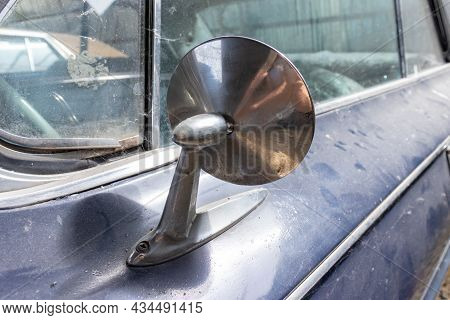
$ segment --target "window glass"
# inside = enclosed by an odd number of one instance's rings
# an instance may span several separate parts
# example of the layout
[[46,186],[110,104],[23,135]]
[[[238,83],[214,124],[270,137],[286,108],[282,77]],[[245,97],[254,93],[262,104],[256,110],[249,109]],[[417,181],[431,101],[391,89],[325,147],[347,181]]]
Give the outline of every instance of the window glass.
[[142,43],[143,0],[19,0],[0,23],[0,129],[14,135],[29,138],[111,138],[128,146],[140,143],[144,114]]
[[[169,79],[179,60],[189,49],[213,37],[228,35],[237,35],[255,38],[272,46],[288,56],[301,72],[309,86],[314,100],[318,102],[353,93],[401,77],[396,32],[394,0],[276,0],[246,0],[234,1],[212,0],[166,0],[161,3],[162,7],[161,18],[161,112],[164,116],[166,91]],[[166,118],[162,117],[162,127],[166,136],[168,129]]]
[[433,19],[433,16],[429,4],[427,0],[402,0],[401,4],[403,25],[407,72],[409,74],[414,74],[427,69],[444,63],[443,53]]

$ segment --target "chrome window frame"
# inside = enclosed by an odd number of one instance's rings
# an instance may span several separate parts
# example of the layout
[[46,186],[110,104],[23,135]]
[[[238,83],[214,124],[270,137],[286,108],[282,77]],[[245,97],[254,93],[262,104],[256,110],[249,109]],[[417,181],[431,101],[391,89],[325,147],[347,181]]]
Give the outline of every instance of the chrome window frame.
[[153,0],[152,10],[153,9],[151,16],[152,16],[153,22],[151,26],[152,33],[151,31],[152,65],[151,69],[152,79],[148,85],[151,87],[147,90],[152,93],[151,97],[151,145],[153,149],[160,148],[161,144],[160,133],[160,112],[161,108],[160,101],[160,87],[152,84],[160,82],[160,71],[161,35],[161,0]]
[[[16,179],[29,180],[32,186],[28,188],[12,191],[0,193],[0,209],[9,209],[27,206],[75,194],[110,184],[114,182],[145,173],[165,166],[176,161],[178,159],[180,148],[174,145],[165,148],[152,150],[146,152],[125,157],[125,158],[100,165],[96,167],[69,173],[43,176],[39,175],[11,173],[10,180]],[[0,175],[5,176],[5,172],[0,171]],[[37,178],[40,183],[36,185]]]

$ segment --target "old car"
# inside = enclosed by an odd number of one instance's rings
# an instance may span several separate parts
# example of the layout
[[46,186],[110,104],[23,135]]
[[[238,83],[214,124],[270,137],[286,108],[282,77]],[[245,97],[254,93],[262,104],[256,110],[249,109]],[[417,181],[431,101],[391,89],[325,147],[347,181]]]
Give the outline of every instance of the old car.
[[448,152],[450,144],[450,0],[152,0],[40,0],[0,0],[0,298],[7,299],[434,299],[450,263],[450,175]]

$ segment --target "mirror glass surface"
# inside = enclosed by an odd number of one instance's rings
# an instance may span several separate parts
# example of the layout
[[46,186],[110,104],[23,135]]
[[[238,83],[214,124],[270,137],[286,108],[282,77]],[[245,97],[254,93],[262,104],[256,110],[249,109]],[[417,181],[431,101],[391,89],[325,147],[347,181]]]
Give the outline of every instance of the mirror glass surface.
[[191,50],[181,61],[171,79],[167,97],[169,121],[172,129],[182,121],[195,115],[207,113],[221,113],[233,126],[233,132],[220,144],[205,148],[201,154],[201,165],[202,169],[220,179],[237,184],[250,185],[264,184],[284,177],[297,167],[307,153],[313,138],[315,116],[312,100],[308,89],[300,73],[290,61],[276,50],[258,41],[239,37],[224,37],[208,41]]

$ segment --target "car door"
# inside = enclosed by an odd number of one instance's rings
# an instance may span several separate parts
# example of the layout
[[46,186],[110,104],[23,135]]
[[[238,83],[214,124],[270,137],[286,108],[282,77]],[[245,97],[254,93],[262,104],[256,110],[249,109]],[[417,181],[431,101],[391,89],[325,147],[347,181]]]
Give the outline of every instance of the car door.
[[[132,85],[123,85],[121,91],[102,90],[102,74],[94,74],[95,83],[78,82],[77,86],[87,91],[79,99],[94,95],[111,109],[94,108],[98,130],[89,123],[72,126],[64,137],[89,139],[114,138],[120,145],[102,145],[100,141],[82,140],[84,148],[60,149],[54,140],[44,149],[29,146],[31,139],[42,138],[14,122],[3,120],[1,130],[29,139],[19,146],[14,140],[1,144],[3,191],[0,195],[0,239],[2,243],[0,265],[1,297],[5,299],[53,299],[68,298],[129,299],[216,298],[229,299],[340,298],[416,298],[427,292],[428,282],[449,237],[449,169],[445,151],[449,143],[450,71],[428,1],[281,0],[197,1],[116,1],[105,9],[87,1],[63,1],[48,14],[46,5],[39,6],[28,0],[19,0],[2,11],[0,27],[53,33],[56,28],[77,36],[82,29],[78,16],[89,16],[88,22],[96,31],[90,36],[121,50],[130,57],[129,70],[142,76]],[[137,240],[157,224],[164,206],[179,151],[171,142],[166,106],[166,94],[171,75],[180,59],[192,48],[207,40],[224,35],[239,35],[263,41],[284,53],[302,73],[314,99],[316,110],[316,129],[312,146],[306,158],[296,171],[281,180],[258,187],[239,186],[221,181],[205,173],[200,176],[198,207],[250,191],[263,189],[269,194],[261,205],[229,230],[190,253],[160,265],[139,269],[127,267],[125,262]],[[43,117],[58,133],[62,127]],[[140,22],[130,27],[130,15]],[[115,30],[116,39],[104,30]],[[40,19],[44,12],[49,19]]]

